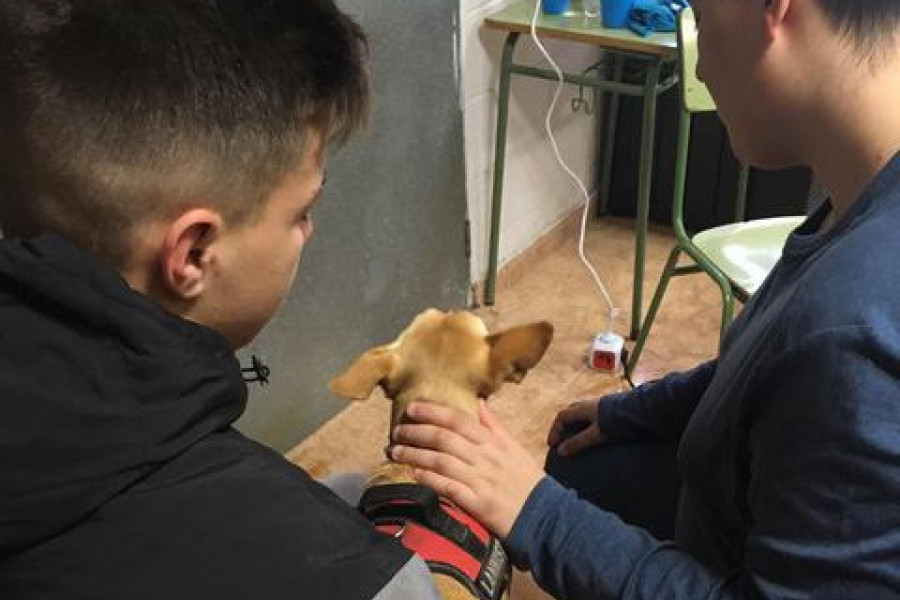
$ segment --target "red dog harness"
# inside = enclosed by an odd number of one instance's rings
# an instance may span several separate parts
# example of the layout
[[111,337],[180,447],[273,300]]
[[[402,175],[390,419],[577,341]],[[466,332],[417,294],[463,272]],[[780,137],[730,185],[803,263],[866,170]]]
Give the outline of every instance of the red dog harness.
[[360,500],[359,509],[382,532],[400,539],[403,545],[423,558],[433,572],[450,576],[464,585],[477,597],[483,600],[499,600],[508,586],[510,578],[509,560],[498,539],[494,537],[480,524],[459,508],[439,498],[431,488],[412,484],[390,484],[369,488]]

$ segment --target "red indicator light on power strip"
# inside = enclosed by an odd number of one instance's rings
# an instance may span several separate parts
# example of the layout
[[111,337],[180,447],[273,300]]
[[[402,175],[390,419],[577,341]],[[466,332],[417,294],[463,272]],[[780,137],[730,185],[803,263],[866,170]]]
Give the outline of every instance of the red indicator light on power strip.
[[624,346],[624,339],[620,336],[611,332],[607,332],[596,336],[593,341],[589,358],[589,365],[594,369],[609,372],[616,372],[621,366],[621,360],[622,350]]

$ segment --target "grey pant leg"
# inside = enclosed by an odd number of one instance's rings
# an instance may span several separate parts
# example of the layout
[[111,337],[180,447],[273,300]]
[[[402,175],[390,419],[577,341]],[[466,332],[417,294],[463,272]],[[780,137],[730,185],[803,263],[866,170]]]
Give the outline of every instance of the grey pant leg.
[[[440,600],[432,575],[425,562],[418,555],[414,555],[376,595],[372,600]],[[356,507],[363,493],[367,477],[360,473],[349,472],[332,475],[319,481],[350,505]]]
[[414,555],[384,588],[375,596],[372,600],[440,600],[433,578],[426,564],[418,555]]
[[350,505],[354,507],[358,506],[361,497],[363,493],[366,477],[362,473],[352,472],[330,475],[319,482],[332,490],[337,495]]

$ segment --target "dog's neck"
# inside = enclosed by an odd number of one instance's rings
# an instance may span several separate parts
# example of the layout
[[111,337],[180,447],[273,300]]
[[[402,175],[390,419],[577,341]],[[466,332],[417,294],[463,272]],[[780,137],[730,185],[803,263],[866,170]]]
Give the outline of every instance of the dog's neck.
[[374,469],[365,485],[366,488],[382,485],[402,483],[417,483],[414,477],[414,472],[412,467],[388,460],[380,464]]
[[474,392],[434,386],[429,389],[423,386],[418,386],[417,388],[403,391],[392,398],[391,421],[391,430],[398,425],[408,421],[405,414],[408,406],[414,402],[434,404],[448,407],[468,414],[477,419],[479,399]]
[[[406,407],[414,401],[432,403],[447,406],[471,414],[473,418],[477,418],[479,398],[475,394],[458,391],[454,393],[448,393],[444,390],[439,398],[432,395],[427,395],[425,388],[420,388],[408,390],[402,392],[392,399],[391,431],[398,425],[408,421],[405,415]],[[416,483],[413,473],[414,469],[406,465],[394,462],[389,459],[375,468],[367,486],[395,483]],[[394,443],[389,432],[388,443]]]

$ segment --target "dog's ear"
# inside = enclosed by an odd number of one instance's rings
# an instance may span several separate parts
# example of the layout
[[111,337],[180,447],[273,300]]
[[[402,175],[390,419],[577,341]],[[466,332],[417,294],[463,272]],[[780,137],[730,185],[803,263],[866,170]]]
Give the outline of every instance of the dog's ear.
[[365,400],[371,395],[377,385],[390,374],[394,367],[396,360],[396,355],[393,346],[380,346],[369,350],[363,354],[341,374],[332,379],[329,383],[329,389],[336,395],[353,400]]
[[553,326],[548,322],[542,321],[516,327],[488,336],[487,340],[491,347],[491,356],[490,360],[492,376],[497,380],[520,382],[527,372],[539,362],[553,337]]

